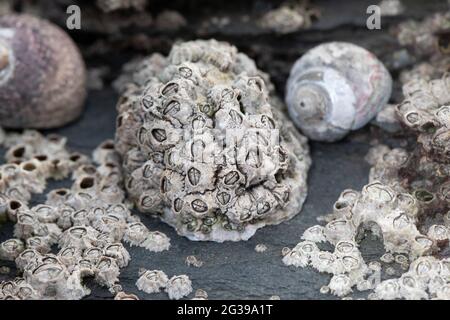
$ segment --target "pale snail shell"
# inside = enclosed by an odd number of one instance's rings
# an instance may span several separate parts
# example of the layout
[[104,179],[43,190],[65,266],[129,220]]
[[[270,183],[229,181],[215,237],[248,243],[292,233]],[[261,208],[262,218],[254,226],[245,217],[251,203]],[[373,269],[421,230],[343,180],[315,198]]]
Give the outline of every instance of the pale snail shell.
[[352,130],[359,129],[369,122],[387,103],[391,94],[392,86],[392,79],[389,73],[382,63],[371,53],[365,49],[350,43],[338,42],[330,42],[318,46],[308,51],[294,64],[289,77],[286,90],[286,101],[291,118],[297,126],[306,135],[313,140],[332,142],[341,139]]
[[47,21],[28,15],[6,15],[0,17],[0,125],[9,128],[48,128],[59,127],[75,119],[81,114],[86,94],[85,82],[86,78],[85,66],[80,53],[75,44],[63,30]]

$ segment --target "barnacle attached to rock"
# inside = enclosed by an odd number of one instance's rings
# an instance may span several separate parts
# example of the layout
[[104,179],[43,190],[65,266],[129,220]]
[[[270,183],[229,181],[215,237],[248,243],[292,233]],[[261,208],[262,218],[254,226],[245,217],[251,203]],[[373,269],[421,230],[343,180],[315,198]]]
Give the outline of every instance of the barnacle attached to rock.
[[279,103],[269,90],[271,85],[267,77],[258,70],[252,60],[227,43],[199,40],[175,45],[168,58],[148,58],[146,70],[137,70],[129,85],[120,85],[125,91],[118,105],[119,115],[117,121],[116,148],[122,156],[127,190],[140,211],[159,214],[162,220],[175,227],[178,233],[194,240],[235,241],[248,239],[260,228],[266,225],[277,224],[292,217],[299,212],[306,196],[306,177],[310,162],[309,153],[305,138],[296,132],[292,125],[282,114]]
[[147,0],[96,0],[97,5],[102,11],[106,12],[110,12],[118,10],[128,9],[132,8],[141,11],[144,9],[147,3]]
[[170,299],[178,300],[188,295],[193,291],[191,281],[188,276],[184,275],[179,275],[181,276],[174,276],[169,280],[167,284],[166,291],[168,294]]
[[363,48],[350,43],[336,42],[330,42],[318,46],[310,50],[297,61],[292,68],[286,89],[286,102],[291,118],[304,134],[314,140],[333,142],[342,138],[352,130],[359,129],[369,122],[387,103],[391,94],[392,80],[389,73],[381,62],[371,53]]
[[138,289],[146,293],[158,293],[161,289],[165,289],[167,285],[169,280],[167,276],[163,271],[157,270],[141,270],[139,279],[137,280],[136,285]]
[[0,17],[0,102],[1,106],[0,115],[0,126],[16,128],[49,128],[61,126],[77,118],[81,114],[86,94],[85,83],[86,73],[84,64],[81,55],[76,46],[66,33],[51,23],[28,15],[14,15],[10,14]]

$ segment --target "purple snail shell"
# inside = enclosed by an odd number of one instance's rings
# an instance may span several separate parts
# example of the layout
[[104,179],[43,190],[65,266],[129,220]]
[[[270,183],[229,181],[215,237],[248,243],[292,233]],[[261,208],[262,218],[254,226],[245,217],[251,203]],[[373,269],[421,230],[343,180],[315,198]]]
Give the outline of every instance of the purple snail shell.
[[86,69],[79,50],[71,39],[63,30],[49,22],[29,15],[6,15],[0,17],[0,125],[9,128],[39,128],[37,129],[60,127],[74,120],[81,114],[86,96]]

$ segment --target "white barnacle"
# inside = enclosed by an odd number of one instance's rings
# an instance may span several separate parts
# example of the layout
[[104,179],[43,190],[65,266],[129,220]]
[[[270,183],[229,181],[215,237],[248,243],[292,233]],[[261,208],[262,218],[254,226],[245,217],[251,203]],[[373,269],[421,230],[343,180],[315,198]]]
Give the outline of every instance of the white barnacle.
[[146,239],[139,246],[143,247],[148,250],[154,252],[161,252],[167,250],[169,250],[170,246],[170,238],[165,235],[164,233],[157,231],[152,231],[154,232],[149,232]]
[[22,241],[18,239],[10,239],[5,241],[0,244],[0,259],[9,261],[13,261],[19,256],[21,252],[25,250],[25,247]]
[[187,275],[181,275],[179,276],[174,276],[169,280],[167,284],[166,291],[168,294],[170,299],[178,300],[188,295],[192,292],[192,285],[191,281]]
[[162,289],[166,288],[169,280],[167,276],[163,271],[157,270],[143,270],[140,272],[140,276],[136,283],[137,288],[142,291],[149,294],[154,293],[158,293]]
[[132,246],[138,246],[142,244],[147,238],[149,233],[149,231],[145,225],[143,223],[139,222],[135,222],[127,224],[127,228],[124,235],[123,240],[128,243]]
[[305,230],[305,231],[302,235],[301,239],[313,242],[318,243],[326,242],[326,239],[324,235],[324,227],[320,226],[321,225],[317,225],[309,228]]

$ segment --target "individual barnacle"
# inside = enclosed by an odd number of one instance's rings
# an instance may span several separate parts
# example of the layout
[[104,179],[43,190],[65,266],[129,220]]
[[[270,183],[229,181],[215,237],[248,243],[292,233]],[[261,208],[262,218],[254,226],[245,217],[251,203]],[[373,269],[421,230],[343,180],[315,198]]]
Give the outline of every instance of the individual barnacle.
[[26,249],[20,253],[15,260],[16,266],[18,269],[23,271],[29,264],[36,264],[40,262],[41,262],[42,255],[37,251],[33,249]]
[[114,163],[120,163],[120,161],[119,156],[115,149],[114,142],[113,140],[106,140],[101,144],[93,151],[93,155],[92,157],[94,161],[98,164]]
[[114,258],[103,256],[99,260],[95,266],[95,281],[103,286],[111,287],[115,283],[118,281],[118,277],[120,273],[119,268]]
[[21,240],[17,239],[10,239],[5,241],[0,244],[0,259],[4,260],[13,261],[16,259],[25,248],[23,243]]
[[[195,291],[194,298],[191,299],[194,300],[208,300],[208,294],[205,290],[201,289],[198,289]],[[272,300],[277,300],[275,299],[269,299]]]
[[318,250],[317,246],[314,242],[304,241],[296,245],[292,250],[283,257],[283,263],[287,265],[292,265],[298,267],[306,267],[310,262],[312,257]]
[[105,247],[104,252],[105,256],[108,256],[114,258],[119,268],[122,268],[127,266],[130,260],[130,255],[123,245],[120,243],[114,243]]
[[305,231],[302,236],[302,240],[311,241],[317,243],[325,242],[326,240],[325,236],[324,235],[324,228],[321,226],[318,225],[311,227],[306,230]]
[[157,270],[151,270],[153,271],[145,270],[140,270],[140,276],[136,283],[137,288],[142,291],[146,293],[156,293],[160,292],[160,289],[164,289],[167,285],[169,280],[167,276],[163,271]]
[[109,214],[99,215],[95,216],[92,223],[92,226],[101,233],[107,233],[112,239],[116,239],[118,240],[123,238],[125,231],[127,226],[126,221],[120,214],[108,213]]
[[159,252],[167,250],[169,250],[170,246],[170,238],[168,238],[164,233],[157,231],[153,231],[155,232],[150,232],[148,233],[146,238],[140,245],[140,246],[145,248],[150,251],[155,252]]
[[62,235],[59,242],[59,245],[61,248],[73,246],[78,248],[85,249],[92,247],[96,236],[98,235],[98,231],[89,226],[75,226],[66,230]]
[[61,262],[68,268],[75,266],[81,257],[82,251],[82,250],[76,247],[65,247],[67,248],[63,248],[58,254],[58,257]]
[[409,20],[400,24],[395,28],[394,32],[400,45],[410,48],[414,54],[420,57],[429,56],[435,53],[436,51],[437,34],[448,29],[448,24],[450,13],[444,10],[444,11],[436,13],[427,17],[422,21]]
[[187,256],[185,260],[186,265],[191,266],[193,266],[199,268],[203,266],[203,261],[199,260],[196,256],[190,255],[192,256]]
[[28,15],[16,15],[11,14],[0,17],[0,26],[3,35],[0,37],[2,69],[0,100],[2,107],[0,122],[2,126],[18,128],[49,128],[62,126],[78,117],[81,113],[86,95],[85,82],[86,75],[84,63],[78,49],[68,35],[56,26],[47,21]]
[[130,244],[130,246],[139,246],[147,239],[149,232],[147,228],[143,223],[139,222],[135,222],[133,223],[129,223],[125,232],[123,239],[126,242]]
[[165,289],[168,294],[170,299],[173,299],[178,300],[188,295],[192,292],[192,285],[191,281],[188,276],[184,275],[179,275],[181,276],[174,276],[168,281],[166,289]]
[[[131,198],[140,211],[159,214],[162,220],[175,227],[178,233],[194,240],[235,241],[250,238],[257,229],[269,224],[277,224],[292,217],[299,212],[306,195],[306,177],[310,162],[305,138],[300,135],[278,109],[279,103],[271,93],[271,84],[267,77],[259,71],[251,60],[232,46],[212,40],[203,42],[199,40],[175,45],[167,58],[148,58],[145,75],[137,71],[118,105],[119,112],[115,147],[123,159],[125,185]],[[206,68],[211,71],[206,75],[200,71]]]
[[26,212],[27,207],[22,201],[16,200],[10,200],[8,203],[7,210],[6,208],[7,215],[10,221],[16,222],[18,214],[25,211]]
[[255,251],[259,253],[262,253],[266,251],[267,250],[267,246],[263,244],[257,244],[255,247]]
[[177,11],[173,10],[164,10],[158,14],[155,20],[155,25],[158,29],[166,31],[176,31],[186,26],[187,22],[185,18]]
[[139,299],[136,295],[132,294],[128,294],[124,292],[120,292],[115,295],[114,300],[139,300]]
[[48,240],[48,238],[39,236],[34,236],[36,237],[31,237],[27,239],[26,240],[26,248],[29,249],[33,249],[42,254],[46,254],[50,252],[51,250],[51,245]]
[[137,10],[142,11],[145,7],[147,3],[147,0],[96,0],[96,4],[102,11],[106,12],[110,12],[118,10],[125,9],[133,8]]
[[304,134],[314,140],[333,142],[342,138],[352,130],[359,129],[369,122],[386,104],[391,94],[392,80],[389,73],[381,62],[371,53],[364,49],[353,44],[340,42],[332,42],[320,45],[310,50],[297,61],[291,70],[286,89],[286,102],[291,118]]
[[328,286],[330,289],[331,293],[336,295],[340,297],[342,297],[348,294],[352,291],[351,287],[352,287],[351,279],[346,275],[340,274],[341,275],[336,275],[332,277]]
[[382,0],[378,5],[383,16],[395,16],[399,15],[403,13],[405,9],[401,1],[402,0]]

